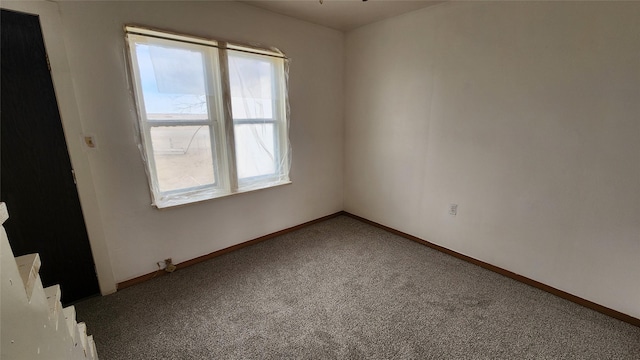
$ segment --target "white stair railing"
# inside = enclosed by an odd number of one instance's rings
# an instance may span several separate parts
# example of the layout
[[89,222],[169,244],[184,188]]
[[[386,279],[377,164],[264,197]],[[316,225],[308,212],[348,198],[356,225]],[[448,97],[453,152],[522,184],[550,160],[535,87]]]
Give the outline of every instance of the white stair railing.
[[[62,308],[60,285],[55,285],[44,289],[39,275],[40,259],[38,254],[30,254],[14,258],[4,227],[0,226],[0,310],[0,358],[4,360],[43,359],[77,360],[98,359],[93,336],[87,336],[85,323],[76,323],[74,306]],[[0,202],[0,225],[8,219],[6,204]]]

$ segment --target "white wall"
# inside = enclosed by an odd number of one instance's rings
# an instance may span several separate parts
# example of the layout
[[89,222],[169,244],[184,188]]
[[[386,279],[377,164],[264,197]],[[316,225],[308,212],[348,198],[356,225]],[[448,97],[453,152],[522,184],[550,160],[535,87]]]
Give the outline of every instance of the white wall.
[[[640,62],[640,3],[596,2],[476,2],[439,5],[360,28],[346,35],[345,210],[636,317],[640,317]],[[448,204],[459,203],[458,216],[448,216]]]
[[[230,2],[124,2],[60,2],[67,51],[83,132],[97,135],[98,149],[74,155],[88,158],[101,214],[108,251],[116,283],[155,271],[157,261],[170,257],[177,263],[342,210],[343,158],[343,33],[306,23],[242,4]],[[203,202],[172,209],[160,210],[152,208],[143,163],[134,139],[135,112],[132,98],[128,88],[124,52],[123,24],[137,24],[207,37],[279,47],[292,59],[290,66],[291,141],[293,150],[291,177],[293,184]]]

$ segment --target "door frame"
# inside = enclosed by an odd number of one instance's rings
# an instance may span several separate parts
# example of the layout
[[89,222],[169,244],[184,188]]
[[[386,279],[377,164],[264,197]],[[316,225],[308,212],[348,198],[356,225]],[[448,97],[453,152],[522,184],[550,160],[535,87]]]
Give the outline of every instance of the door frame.
[[[68,151],[77,182],[76,186],[93,256],[101,294],[106,295],[116,291],[116,284],[105,234],[101,211],[97,198],[89,159],[90,153],[96,149],[87,149],[83,143],[83,125],[80,118],[63,35],[63,27],[58,4],[50,1],[11,1],[3,0],[0,7],[4,9],[22,12],[39,16],[46,50],[48,55],[54,87]],[[6,204],[11,217],[11,203]]]

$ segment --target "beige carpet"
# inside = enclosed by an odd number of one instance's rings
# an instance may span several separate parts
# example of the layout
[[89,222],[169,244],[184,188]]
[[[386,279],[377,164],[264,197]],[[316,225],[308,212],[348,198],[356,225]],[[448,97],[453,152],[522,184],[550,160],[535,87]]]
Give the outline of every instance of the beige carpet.
[[94,335],[100,359],[448,359],[640,359],[640,328],[614,319],[345,216],[340,216],[138,285],[105,297],[91,299],[77,305],[78,320],[87,322],[88,331]]

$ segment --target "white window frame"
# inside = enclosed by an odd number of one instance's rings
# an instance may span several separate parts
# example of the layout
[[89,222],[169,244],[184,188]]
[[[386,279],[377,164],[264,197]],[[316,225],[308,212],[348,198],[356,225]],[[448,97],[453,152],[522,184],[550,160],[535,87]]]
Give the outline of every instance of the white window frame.
[[[125,26],[125,34],[129,58],[129,70],[138,116],[139,146],[145,161],[152,199],[152,205],[162,208],[180,205],[291,183],[289,178],[290,158],[290,146],[288,138],[289,119],[287,85],[287,59],[281,51],[262,49],[224,42],[204,39],[135,26]],[[208,119],[188,119],[158,120],[150,119],[146,111],[144,97],[135,44],[161,45],[167,47],[185,49],[202,53],[205,64],[205,79]],[[161,191],[155,162],[151,133],[153,127],[208,126],[210,139],[215,183],[173,190]],[[234,119],[232,111],[229,78],[228,57],[230,50],[234,56],[238,56],[263,60],[269,59],[274,74],[272,86],[273,98],[273,118]],[[274,173],[243,179],[238,178],[236,165],[235,126],[242,124],[273,124],[274,142]]]

